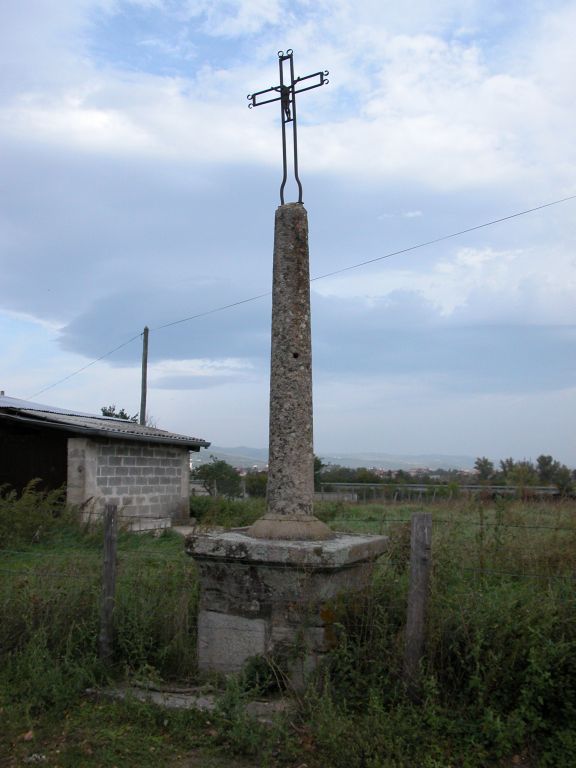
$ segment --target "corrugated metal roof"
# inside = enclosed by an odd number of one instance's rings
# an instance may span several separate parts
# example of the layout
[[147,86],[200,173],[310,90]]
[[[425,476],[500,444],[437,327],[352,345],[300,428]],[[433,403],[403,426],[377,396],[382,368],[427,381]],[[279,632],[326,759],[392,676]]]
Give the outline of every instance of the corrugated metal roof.
[[12,420],[43,425],[49,428],[62,429],[74,433],[113,438],[181,445],[197,450],[201,447],[209,447],[210,443],[202,439],[170,432],[138,424],[127,420],[82,413],[75,411],[42,405],[0,395],[0,416]]
[[90,418],[107,419],[111,419],[115,421],[122,420],[115,417],[108,417],[85,413],[71,409],[67,409],[36,403],[21,399],[0,395],[0,409],[7,408],[23,409],[33,411],[78,416],[85,416]]

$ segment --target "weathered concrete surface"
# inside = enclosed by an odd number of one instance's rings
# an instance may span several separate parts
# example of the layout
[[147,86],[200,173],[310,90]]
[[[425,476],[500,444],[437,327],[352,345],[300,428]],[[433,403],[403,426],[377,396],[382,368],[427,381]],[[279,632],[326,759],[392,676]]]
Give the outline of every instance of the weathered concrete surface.
[[284,672],[295,689],[303,688],[307,678],[334,645],[336,640],[332,602],[339,597],[352,595],[369,587],[374,560],[387,548],[387,538],[382,536],[354,536],[342,533],[327,541],[299,541],[263,540],[250,537],[244,529],[219,533],[193,534],[186,538],[186,552],[194,558],[199,570],[200,586],[198,630],[198,662],[200,671],[229,673],[238,672],[250,657],[260,656],[281,664]]
[[289,203],[281,206],[276,210],[274,248],[269,440],[269,465],[266,515],[252,526],[250,532],[253,537],[269,539],[328,539],[332,534],[328,527],[313,516],[314,477],[313,470],[312,354],[311,349],[310,296],[307,212],[301,203]]
[[373,560],[384,552],[389,537],[374,535],[356,535],[336,532],[330,540],[322,541],[261,540],[252,538],[249,527],[225,531],[202,532],[197,535],[193,533],[186,538],[185,544],[186,552],[197,560],[208,558],[217,560],[242,562],[260,565],[286,565],[303,568],[310,567],[322,570],[331,570],[345,568],[361,561]]
[[203,668],[218,672],[239,672],[246,661],[252,656],[265,654],[266,650],[266,622],[262,619],[254,619],[228,613],[222,613],[212,610],[200,609],[198,616],[198,658],[202,660]]
[[[123,685],[117,687],[100,689],[90,688],[85,691],[87,695],[97,698],[120,700],[132,699],[145,703],[150,703],[168,709],[174,709],[195,710],[209,712],[216,710],[221,693],[217,691],[212,692],[201,687],[164,686],[159,688],[133,685]],[[256,719],[265,724],[272,723],[275,716],[281,714],[292,711],[295,703],[287,697],[265,699],[253,699],[245,702],[244,709],[247,715]]]

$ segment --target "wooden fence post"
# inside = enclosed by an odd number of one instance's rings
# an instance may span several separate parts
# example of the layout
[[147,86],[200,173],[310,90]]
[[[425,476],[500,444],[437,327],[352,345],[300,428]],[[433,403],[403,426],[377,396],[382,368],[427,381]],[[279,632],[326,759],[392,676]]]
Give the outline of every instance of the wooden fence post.
[[113,615],[115,600],[117,529],[117,505],[111,504],[105,506],[104,519],[104,552],[103,563],[101,616],[99,640],[99,651],[100,659],[105,663],[109,663],[113,650]]
[[432,559],[431,555],[432,515],[428,513],[417,513],[412,516],[411,529],[410,581],[409,589],[404,656],[404,680],[412,696],[418,696],[420,665],[424,652],[427,609]]

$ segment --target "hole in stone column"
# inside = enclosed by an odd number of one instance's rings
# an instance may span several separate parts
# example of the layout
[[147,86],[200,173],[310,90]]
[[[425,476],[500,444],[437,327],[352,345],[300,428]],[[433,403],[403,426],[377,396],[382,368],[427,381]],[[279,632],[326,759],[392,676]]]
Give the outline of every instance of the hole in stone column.
[[294,352],[292,356],[293,356],[294,359],[298,359],[299,358],[299,354],[298,352]]

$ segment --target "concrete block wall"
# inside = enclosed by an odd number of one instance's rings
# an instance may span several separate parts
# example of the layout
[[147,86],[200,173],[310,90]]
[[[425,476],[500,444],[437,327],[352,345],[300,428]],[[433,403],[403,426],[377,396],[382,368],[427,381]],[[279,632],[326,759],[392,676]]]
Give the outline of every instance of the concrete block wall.
[[117,504],[122,522],[135,529],[141,530],[168,527],[176,520],[186,520],[189,515],[189,453],[187,448],[149,443],[117,440],[70,438],[68,454],[69,458],[69,502],[80,504],[86,503],[92,513],[99,514],[104,504]]

